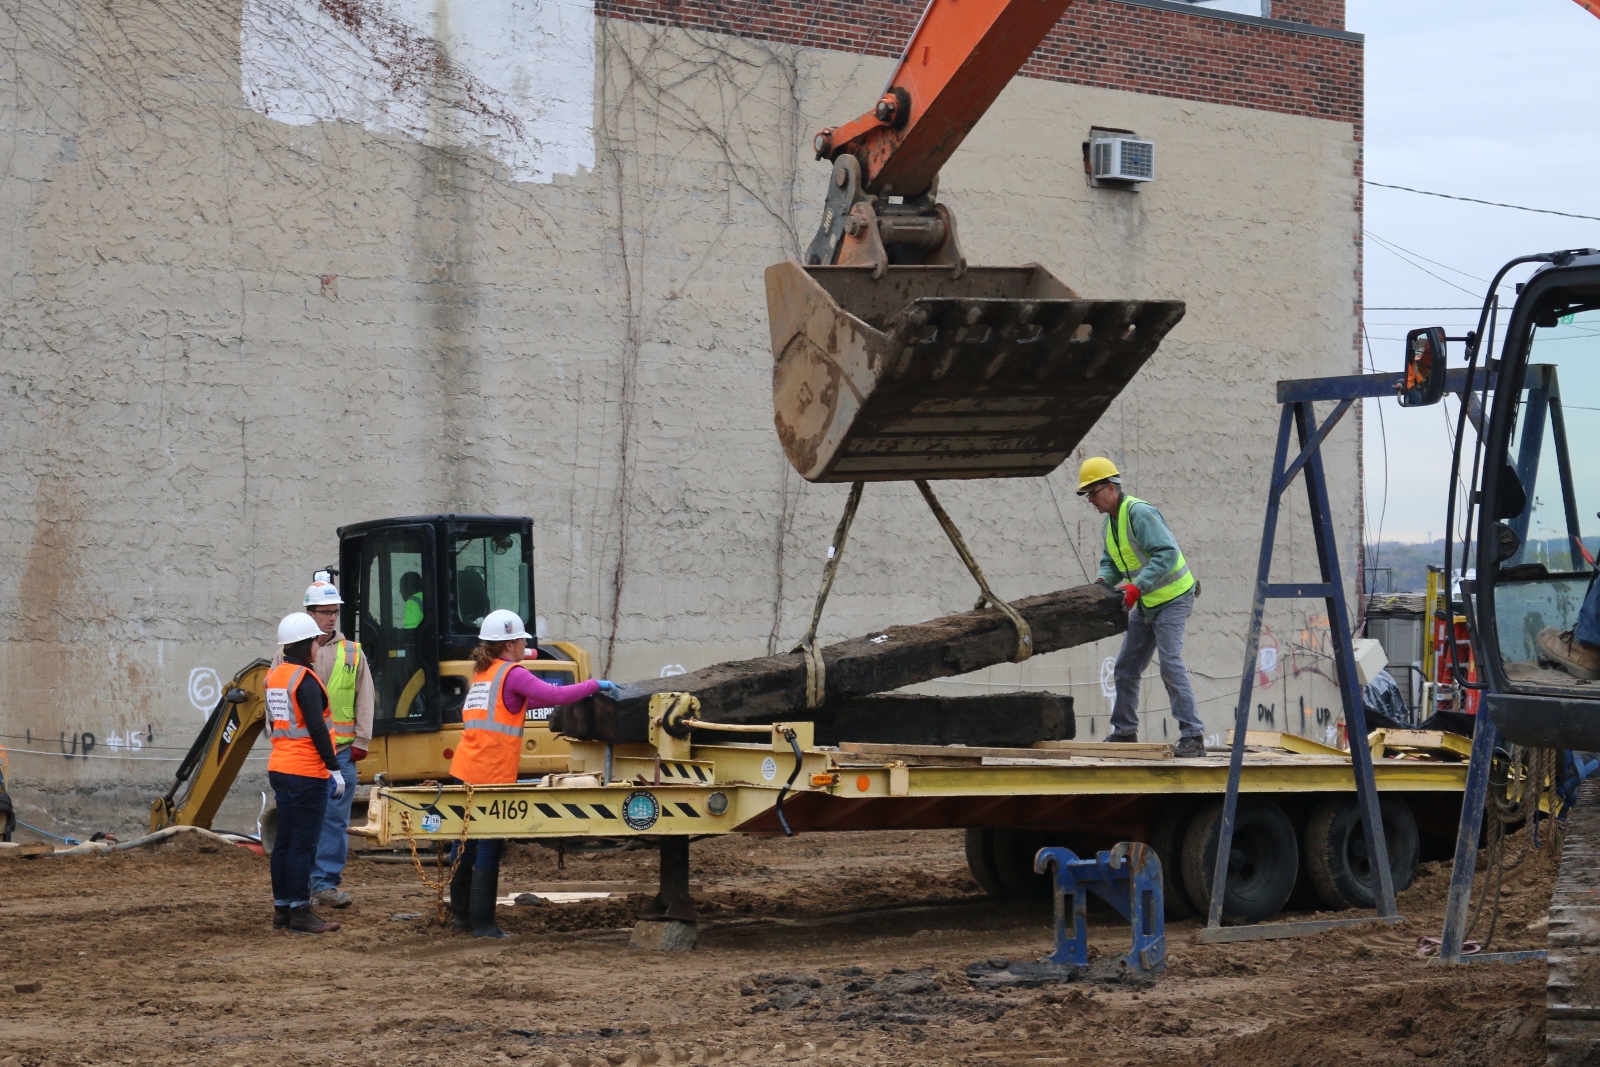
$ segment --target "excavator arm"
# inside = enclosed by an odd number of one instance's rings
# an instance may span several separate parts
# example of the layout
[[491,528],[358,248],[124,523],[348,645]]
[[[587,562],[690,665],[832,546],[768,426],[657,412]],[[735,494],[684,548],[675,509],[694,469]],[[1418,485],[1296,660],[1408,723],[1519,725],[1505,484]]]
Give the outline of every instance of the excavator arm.
[[[808,252],[808,264],[883,262],[960,263],[952,218],[933,204],[941,168],[1050,31],[1072,0],[930,0],[875,108],[843,126],[821,130],[813,141],[817,157],[836,163],[822,224]],[[864,200],[876,209],[883,248],[864,230],[876,220],[855,209]],[[902,199],[896,211],[887,202],[891,195]]]
[[265,725],[264,683],[270,663],[259,658],[238,672],[227,686],[179,768],[167,793],[151,803],[150,830],[155,831],[172,825],[194,825],[208,828]]
[[929,192],[941,168],[1052,28],[1073,0],[930,0],[874,110],[841,127],[825,129],[816,135],[817,158],[833,160],[845,152],[856,157],[861,166],[863,188],[871,193],[917,197]]

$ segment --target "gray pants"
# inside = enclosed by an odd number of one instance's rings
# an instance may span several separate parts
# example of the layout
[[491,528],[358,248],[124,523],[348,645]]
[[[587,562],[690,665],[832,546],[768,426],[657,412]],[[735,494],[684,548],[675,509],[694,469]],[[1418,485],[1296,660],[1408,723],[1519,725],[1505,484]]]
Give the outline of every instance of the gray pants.
[[1116,697],[1111,718],[1113,730],[1121,735],[1137,733],[1141,676],[1158,650],[1160,655],[1160,673],[1168,694],[1173,716],[1179,723],[1181,736],[1200,738],[1203,734],[1187,669],[1181,659],[1186,624],[1194,605],[1194,593],[1190,591],[1157,608],[1148,610],[1138,604],[1129,615],[1129,625],[1114,668]]

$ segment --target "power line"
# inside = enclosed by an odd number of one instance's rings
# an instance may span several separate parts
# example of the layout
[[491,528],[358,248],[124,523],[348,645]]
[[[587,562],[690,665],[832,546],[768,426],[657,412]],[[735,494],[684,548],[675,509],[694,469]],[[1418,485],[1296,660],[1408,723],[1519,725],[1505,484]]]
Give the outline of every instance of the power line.
[[1405,254],[1406,250],[1383,239],[1370,231],[1364,231],[1366,235],[1374,240],[1380,247],[1408,264],[1439,281],[1468,295],[1476,295],[1472,291],[1430,270],[1411,258],[1416,253]]
[[1365,185],[1373,186],[1435,197],[1523,211],[1594,221],[1600,221],[1600,216],[1585,215],[1484,200],[1372,181],[1364,180]]

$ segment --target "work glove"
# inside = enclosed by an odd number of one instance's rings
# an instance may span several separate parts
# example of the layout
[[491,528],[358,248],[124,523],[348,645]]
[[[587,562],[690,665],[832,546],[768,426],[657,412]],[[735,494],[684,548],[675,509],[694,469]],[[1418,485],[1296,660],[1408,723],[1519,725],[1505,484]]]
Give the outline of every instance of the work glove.
[[1125,611],[1131,611],[1137,603],[1141,594],[1137,586],[1131,583],[1124,583],[1116,587],[1122,591],[1124,608]]
[[606,680],[598,680],[599,692],[611,699],[616,699],[620,694],[620,688],[616,683]]
[[342,774],[340,771],[330,771],[330,782],[333,790],[332,795],[333,799],[338,799],[342,797],[346,788],[346,783]]
[[353,762],[360,762],[366,758],[368,750],[364,748],[356,746],[352,746],[350,750],[350,755]]

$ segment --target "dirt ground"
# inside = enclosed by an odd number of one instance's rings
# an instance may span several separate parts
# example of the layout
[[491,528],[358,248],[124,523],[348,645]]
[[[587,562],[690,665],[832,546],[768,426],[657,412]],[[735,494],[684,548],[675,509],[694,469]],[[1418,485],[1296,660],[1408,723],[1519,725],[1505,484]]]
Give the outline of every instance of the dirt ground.
[[[455,936],[433,923],[433,897],[409,866],[357,856],[346,871],[355,906],[333,914],[346,928],[325,937],[273,933],[266,859],[191,839],[107,858],[0,859],[0,1067],[87,1064],[435,1065],[461,1062],[582,1067],[618,1064],[1132,1064],[1325,1065],[1533,1065],[1543,1063],[1543,964],[1441,968],[1415,956],[1416,937],[1439,930],[1449,866],[1430,863],[1400,901],[1405,925],[1331,932],[1311,939],[1201,946],[1194,920],[1168,927],[1170,969],[1145,989],[1095,982],[1001,991],[974,988],[966,966],[992,958],[1032,960],[1052,948],[1049,903],[985,899],[966,873],[959,832],[920,832],[706,840],[694,844],[695,891],[706,913],[696,953],[663,956],[629,949],[626,934],[642,897],[500,909],[511,940],[493,943]],[[502,877],[502,893],[557,882],[653,883],[656,857],[649,851],[567,855],[563,869],[547,849],[515,845]],[[1553,866],[1546,851],[1508,876],[1497,948],[1542,946]],[[1091,932],[1100,953],[1126,951],[1127,930],[1105,915]]]

